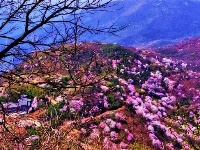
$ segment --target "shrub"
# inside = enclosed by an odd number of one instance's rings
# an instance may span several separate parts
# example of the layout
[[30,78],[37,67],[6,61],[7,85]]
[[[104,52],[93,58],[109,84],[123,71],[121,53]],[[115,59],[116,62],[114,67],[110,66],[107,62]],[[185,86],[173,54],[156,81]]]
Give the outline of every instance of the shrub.
[[47,111],[47,115],[50,116],[60,116],[61,114],[60,109],[66,104],[63,102],[59,102],[61,103],[58,103],[54,105],[50,105]]
[[2,96],[0,96],[0,102],[5,102],[7,100],[6,97]]
[[62,112],[59,110],[63,108],[63,106],[67,103],[63,102],[59,102],[61,103],[58,103],[54,105],[50,105],[46,113],[49,120],[51,120],[51,124],[53,128],[55,128],[59,125],[61,124],[64,119],[73,119],[74,116],[73,115],[69,110],[64,111],[66,112]]
[[31,128],[27,130],[29,136],[34,135],[38,134],[37,133],[36,129],[31,127]]
[[15,85],[11,86],[11,87],[9,91],[9,97],[11,101],[17,101],[20,97],[20,96],[24,94],[28,96],[27,97],[32,99],[37,96],[39,98],[43,98],[45,94],[45,93],[43,89],[33,85],[30,85],[26,84],[28,85],[24,85],[18,86],[20,85]]
[[107,100],[110,105],[109,104],[109,109],[112,110],[114,110],[122,106],[122,102],[116,99],[114,95],[113,94],[109,94],[107,97]]
[[108,57],[114,59],[121,59],[123,57],[124,59],[124,57],[126,58],[132,55],[133,55],[129,50],[125,49],[122,47],[116,44],[105,44],[107,45],[103,45],[103,49],[100,54],[103,56],[101,57]]
[[46,113],[47,113],[47,116],[50,121],[51,119],[51,125],[54,129],[55,128],[61,123],[61,120],[59,119],[61,115],[60,109],[64,106],[64,103],[62,102],[54,105],[50,105]]
[[26,86],[25,87],[25,91],[24,95],[25,93],[28,97],[33,98],[37,96],[39,98],[45,97],[44,96],[45,94],[43,89],[40,88],[36,86],[30,85]]
[[114,87],[119,84],[119,81],[117,79],[113,78],[109,79],[107,79],[107,86],[112,87]]
[[63,76],[65,77],[62,77],[61,81],[63,84],[67,84],[68,82],[71,78],[69,77]]

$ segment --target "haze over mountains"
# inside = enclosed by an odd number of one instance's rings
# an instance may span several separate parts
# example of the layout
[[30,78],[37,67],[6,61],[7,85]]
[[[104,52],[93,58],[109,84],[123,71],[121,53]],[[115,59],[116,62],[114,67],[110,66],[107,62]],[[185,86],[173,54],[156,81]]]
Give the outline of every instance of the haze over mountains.
[[[111,8],[106,8],[107,11],[96,12],[92,13],[87,13],[82,16],[82,23],[87,26],[105,28],[110,26],[114,23],[115,27],[128,26],[123,30],[119,31],[116,36],[108,34],[89,34],[89,33],[81,35],[80,41],[95,41],[113,43],[117,43],[121,45],[129,46],[142,47],[157,47],[166,45],[170,44],[174,44],[187,38],[192,37],[200,36],[200,14],[200,1],[198,0],[134,0],[115,0],[110,4]],[[37,37],[43,37],[48,35],[47,31],[54,33],[53,29],[50,27],[45,27],[44,30],[39,30],[33,34]],[[65,33],[64,25],[58,24],[61,33]],[[12,34],[17,37],[20,31]],[[3,40],[0,42],[2,43],[9,42]],[[51,36],[47,41],[52,41]],[[33,37],[29,37],[31,41]]]
[[194,37],[200,35],[200,14],[200,1],[196,0],[139,0],[141,1],[133,0],[127,0],[123,1],[119,0],[120,1],[114,1],[113,4],[120,3],[115,6],[110,8],[110,12],[106,11],[104,12],[91,14],[84,17],[85,24],[94,25],[99,21],[102,23],[100,27],[105,27],[110,25],[114,22],[116,26],[124,25],[128,25],[128,27],[118,33],[119,37],[108,35],[84,35],[81,40],[100,41],[114,43],[125,45],[140,47],[156,47],[171,44],[177,43],[179,41],[189,37]]

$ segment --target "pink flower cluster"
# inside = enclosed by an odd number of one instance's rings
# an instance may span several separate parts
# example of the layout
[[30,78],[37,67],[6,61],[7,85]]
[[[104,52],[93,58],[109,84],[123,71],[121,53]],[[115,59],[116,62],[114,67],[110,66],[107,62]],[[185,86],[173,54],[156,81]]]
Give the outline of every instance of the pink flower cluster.
[[69,102],[70,110],[71,112],[80,111],[83,105],[83,99],[82,98],[78,100],[72,100]]

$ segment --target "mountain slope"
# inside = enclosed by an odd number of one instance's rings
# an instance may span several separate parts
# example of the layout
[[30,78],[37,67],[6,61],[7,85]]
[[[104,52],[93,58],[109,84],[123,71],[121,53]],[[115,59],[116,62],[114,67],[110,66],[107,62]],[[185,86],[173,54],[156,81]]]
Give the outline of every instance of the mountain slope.
[[155,49],[155,51],[161,54],[162,56],[169,57],[179,60],[181,60],[185,61],[188,65],[188,67],[192,68],[194,70],[200,71],[200,37],[195,37],[197,38],[193,38],[187,39],[175,45]]
[[[53,50],[42,51],[34,53],[32,58],[21,64],[17,70],[13,70],[12,75],[18,74],[15,81],[7,92],[12,91],[21,94],[28,94],[34,98],[33,94],[37,93],[39,98],[44,99],[44,94],[48,94],[49,99],[57,100],[56,105],[44,105],[42,100],[39,108],[37,109],[42,110],[42,115],[29,123],[19,123],[26,120],[30,120],[32,113],[22,116],[17,116],[8,115],[7,123],[12,127],[15,125],[23,129],[22,145],[27,143],[23,141],[30,141],[29,146],[39,149],[56,146],[62,149],[103,149],[107,150],[126,149],[149,149],[158,150],[162,149],[169,150],[173,149],[177,150],[182,149],[199,149],[200,142],[199,133],[199,126],[200,118],[199,114],[200,106],[200,94],[199,90],[200,84],[200,74],[189,70],[185,68],[181,61],[175,61],[171,59],[161,57],[154,52],[149,50],[139,50],[130,47],[128,48],[122,47],[115,44],[87,43],[78,43],[78,52],[70,56],[71,45],[65,45],[64,47]],[[20,77],[30,81],[35,81],[33,86],[37,85],[40,87],[30,88],[26,89],[27,84],[22,84]],[[9,135],[11,141],[19,138],[11,136],[13,134],[2,132]],[[1,150],[4,145],[10,145],[2,138]],[[41,87],[44,90],[41,95],[36,89]],[[8,92],[7,99],[13,97]],[[36,126],[32,122],[39,122]],[[45,74],[40,73],[41,69]],[[31,141],[32,136],[36,137]],[[16,146],[11,143],[11,147]]]
[[[117,43],[121,45],[129,46],[142,47],[157,47],[176,43],[183,39],[200,35],[200,16],[196,14],[200,14],[200,2],[193,0],[131,0],[115,0],[110,3],[108,8],[104,12],[101,8],[99,9],[103,11],[96,11],[88,13],[83,10],[81,14],[77,14],[77,17],[80,17],[79,23],[86,27],[95,28],[97,27],[101,29],[108,28],[113,25],[117,28],[123,26],[128,26],[124,29],[116,33],[118,36],[102,33],[95,33],[91,34],[82,32],[85,30],[80,28],[80,33],[85,33],[80,37],[79,41],[96,41],[112,43]],[[57,24],[57,29],[62,34],[66,33],[65,29],[64,27],[68,26],[71,32],[72,26],[68,24]],[[48,36],[46,31],[53,33],[56,31],[50,27],[45,29],[44,27],[45,31],[41,30],[36,33],[35,32],[36,36],[44,35]],[[69,16],[65,16],[69,19],[69,17],[73,20],[73,16]],[[52,40],[50,38],[46,40]]]
[[108,35],[84,35],[81,40],[92,41],[101,41],[120,44],[125,45],[132,45],[142,47],[151,47],[169,44],[173,44],[177,40],[185,38],[190,37],[196,36],[200,34],[199,27],[200,29],[200,15],[199,17],[200,10],[199,9],[200,5],[199,1],[185,0],[139,0],[141,1],[133,0],[126,0],[122,1],[113,2],[113,4],[119,2],[119,5],[114,6],[109,9],[112,12],[101,12],[84,16],[83,20],[86,24],[93,25],[99,21],[101,27],[106,27],[114,22],[116,26],[125,25],[129,25],[126,29],[118,33],[119,37]]

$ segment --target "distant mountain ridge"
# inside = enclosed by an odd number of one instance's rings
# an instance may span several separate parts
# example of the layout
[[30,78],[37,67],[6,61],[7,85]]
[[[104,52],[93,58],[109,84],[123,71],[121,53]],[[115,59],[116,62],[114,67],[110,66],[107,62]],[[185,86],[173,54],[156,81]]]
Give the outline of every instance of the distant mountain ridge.
[[104,34],[104,35],[99,34],[95,35],[91,35],[87,34],[82,36],[81,40],[90,41],[100,41],[112,43],[117,43],[122,45],[126,45],[140,47],[157,47],[170,44],[173,44],[182,40],[189,37],[194,37],[200,35],[200,16],[196,14],[200,14],[200,1],[188,0],[139,0],[141,1],[131,0],[122,1],[118,1],[114,1],[113,4],[119,3],[115,6],[110,8],[110,10],[108,11],[86,15],[83,20],[85,24],[92,25],[100,21],[100,27],[105,27],[110,25],[114,22],[116,26],[127,25],[129,26],[126,29],[121,31],[118,33],[119,37]]
[[[97,11],[89,13],[80,14],[81,19],[81,23],[86,27],[94,28],[97,27],[101,29],[108,28],[114,24],[114,28],[119,28],[123,26],[127,26],[126,28],[116,33],[118,36],[102,33],[85,33],[80,36],[79,42],[99,42],[116,43],[120,45],[127,46],[131,46],[143,48],[152,48],[169,45],[173,45],[187,38],[192,37],[200,36],[200,15],[196,15],[200,13],[200,1],[196,0],[131,0],[113,0],[109,5],[110,7],[106,8],[101,11]],[[58,24],[60,33],[65,33],[65,27],[70,24],[63,25],[62,24]],[[47,33],[41,30],[35,33],[38,37],[41,35],[46,35]],[[53,33],[55,32],[52,28],[48,27],[44,30]],[[50,36],[47,40],[51,41]],[[65,16],[69,19],[68,17],[73,17],[71,16]]]

